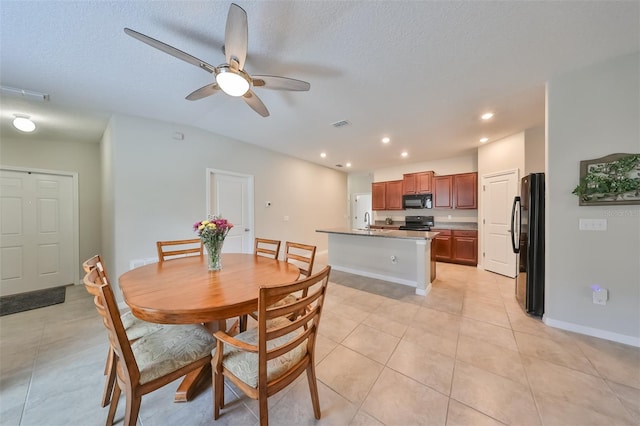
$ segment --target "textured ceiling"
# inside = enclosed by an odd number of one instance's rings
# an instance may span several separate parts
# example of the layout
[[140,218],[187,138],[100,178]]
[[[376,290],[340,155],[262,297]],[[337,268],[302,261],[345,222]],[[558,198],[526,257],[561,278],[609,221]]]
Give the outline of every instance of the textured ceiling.
[[[8,125],[14,113],[29,113],[39,124],[38,132],[44,137],[69,140],[99,140],[111,113],[117,112],[194,126],[330,167],[352,161],[355,172],[464,154],[477,148],[480,136],[495,140],[544,122],[544,83],[552,76],[640,49],[640,2],[590,1],[481,2],[381,1],[242,1],[238,3],[248,12],[249,44],[246,70],[252,74],[282,75],[311,82],[311,92],[285,92],[254,89],[272,114],[263,119],[241,100],[218,94],[192,103],[183,97],[212,80],[212,75],[125,35],[122,28],[129,27],[215,65],[225,62],[222,50],[228,2],[214,1],[42,1],[0,1],[0,84],[50,94],[50,102],[35,104],[8,96],[2,96],[0,133],[13,136],[19,133]],[[489,123],[481,123],[478,116],[488,109],[497,114]],[[333,128],[331,123],[341,120],[352,122],[349,127]],[[380,142],[382,136],[391,136],[392,142],[384,147]],[[401,149],[410,152],[407,159],[400,158]],[[324,160],[319,155],[323,150],[329,155]]]

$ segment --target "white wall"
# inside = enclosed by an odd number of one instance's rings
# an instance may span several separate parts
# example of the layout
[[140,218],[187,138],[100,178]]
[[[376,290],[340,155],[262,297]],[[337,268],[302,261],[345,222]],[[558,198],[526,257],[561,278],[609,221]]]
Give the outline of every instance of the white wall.
[[101,246],[100,169],[100,145],[95,142],[72,142],[41,139],[35,134],[13,137],[3,134],[0,146],[0,157],[3,165],[25,167],[61,171],[76,172],[78,176],[79,240],[79,258],[76,265],[80,273],[80,277],[84,276],[81,266],[81,262],[94,255],[100,253]]
[[[156,254],[155,241],[163,239],[193,238],[192,224],[206,216],[206,168],[212,168],[253,175],[255,180],[255,215],[254,232],[256,236],[314,244],[320,252],[327,249],[326,234],[315,233],[315,229],[344,226],[347,210],[347,174],[289,157],[199,129],[129,116],[117,115],[111,118],[109,139],[105,145],[105,161],[112,161],[110,168],[113,184],[113,201],[114,221],[107,233],[112,240],[115,265],[112,279],[128,270],[130,260],[152,257]],[[184,134],[184,140],[178,141],[171,138],[176,130]],[[266,200],[273,202],[270,208],[264,208]],[[282,219],[285,215],[291,217],[287,223]]]
[[[551,79],[547,87],[547,218],[545,322],[552,325],[640,346],[640,205],[608,206],[579,206],[577,197],[571,193],[579,180],[579,161],[597,158],[613,153],[640,153],[640,55],[636,53]],[[579,218],[607,219],[607,232],[578,231]],[[590,286],[594,283],[610,290],[610,299],[606,306],[593,305]]]
[[545,125],[525,130],[525,152],[524,157],[525,163],[523,176],[533,173],[544,173],[546,168],[545,157],[545,149],[546,145],[545,140]]

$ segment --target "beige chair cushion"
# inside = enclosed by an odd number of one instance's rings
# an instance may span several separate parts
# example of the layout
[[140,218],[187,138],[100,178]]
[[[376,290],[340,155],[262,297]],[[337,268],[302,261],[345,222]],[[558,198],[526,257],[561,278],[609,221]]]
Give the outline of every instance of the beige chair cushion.
[[144,336],[135,341],[131,345],[140,373],[140,383],[143,384],[170,373],[201,358],[207,357],[215,347],[216,340],[207,329],[200,325],[164,325],[159,330]]
[[[249,352],[243,351],[227,344],[224,348],[223,366],[227,369],[234,375],[250,386],[256,388],[258,381],[258,354]],[[267,362],[267,380],[270,381],[278,377],[287,371],[307,354],[307,340],[305,339],[302,343],[292,350],[277,358],[272,359]],[[258,333],[257,329],[252,329],[239,334],[233,337],[236,339],[252,345],[257,345],[258,341]],[[299,334],[297,330],[275,339],[268,341],[267,346],[268,350],[281,346],[289,341]],[[269,322],[269,327],[278,327],[291,323],[286,318],[278,318]],[[215,348],[211,353],[215,356]]]
[[133,341],[141,337],[161,329],[164,325],[152,323],[141,320],[137,318],[129,311],[121,315],[121,319],[126,332],[127,336],[130,341]]

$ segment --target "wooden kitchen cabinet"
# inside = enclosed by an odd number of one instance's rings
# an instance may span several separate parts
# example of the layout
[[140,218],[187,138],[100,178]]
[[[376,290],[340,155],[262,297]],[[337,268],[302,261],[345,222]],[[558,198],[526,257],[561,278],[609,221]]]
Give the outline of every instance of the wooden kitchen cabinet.
[[377,182],[372,184],[372,210],[384,210],[386,206],[386,182]]
[[477,209],[477,172],[471,173],[459,174],[453,175],[454,208],[459,209]]
[[478,256],[478,242],[477,231],[473,230],[452,230],[452,259],[454,263],[457,263],[469,265],[477,265]]
[[403,187],[402,194],[415,194],[432,193],[432,181],[434,173],[435,172],[430,171],[426,172],[423,172],[407,174],[403,174]]
[[473,230],[453,230],[432,228],[432,231],[440,233],[434,239],[432,247],[437,261],[470,265],[477,265],[477,231]]
[[452,262],[453,245],[452,244],[452,230],[440,229],[432,228],[431,231],[440,233],[435,237],[432,245],[432,249],[435,253],[435,258],[437,261],[448,262]]
[[452,191],[453,187],[452,182],[452,175],[446,175],[442,176],[433,176],[433,208],[451,208],[453,205],[453,200]]
[[434,208],[476,209],[477,209],[477,172],[460,174],[437,176],[433,177]]
[[376,182],[372,184],[372,210],[402,210],[402,180],[396,180],[398,181]]

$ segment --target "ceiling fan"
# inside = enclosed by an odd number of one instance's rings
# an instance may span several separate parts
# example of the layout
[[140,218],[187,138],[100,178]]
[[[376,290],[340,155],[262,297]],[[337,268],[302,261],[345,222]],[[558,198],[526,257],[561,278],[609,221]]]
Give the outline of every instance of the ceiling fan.
[[176,48],[138,32],[128,28],[123,29],[125,33],[153,47],[215,75],[215,81],[200,88],[186,96],[187,100],[197,100],[214,94],[221,90],[228,95],[236,97],[242,97],[249,106],[263,117],[269,116],[269,111],[257,95],[252,91],[252,87],[262,87],[275,90],[306,91],[310,90],[310,83],[303,81],[279,76],[261,75],[250,76],[244,69],[248,42],[248,28],[246,11],[233,2],[230,6],[226,22],[224,52],[227,62],[216,67]]

